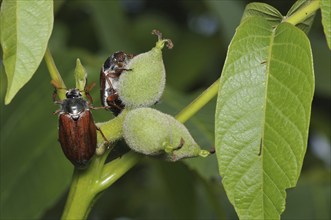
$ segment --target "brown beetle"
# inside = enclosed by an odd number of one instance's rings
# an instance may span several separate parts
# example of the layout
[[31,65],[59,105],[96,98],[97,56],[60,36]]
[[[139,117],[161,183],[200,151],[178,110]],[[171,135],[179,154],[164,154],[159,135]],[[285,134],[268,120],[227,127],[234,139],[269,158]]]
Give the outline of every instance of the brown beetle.
[[[63,151],[65,155],[71,162],[76,168],[83,169],[87,167],[90,160],[95,153],[96,150],[97,138],[96,130],[99,130],[104,138],[105,139],[104,135],[99,128],[95,125],[90,109],[89,103],[83,99],[81,92],[77,89],[69,89],[66,93],[66,98],[62,101],[54,101],[61,106],[59,110],[54,113],[59,113],[59,141],[61,145]],[[86,96],[91,100],[89,95],[86,91]]]
[[121,51],[117,51],[111,56],[107,58],[102,67],[100,73],[100,88],[101,102],[103,106],[112,111],[115,116],[117,116],[124,109],[124,105],[120,99],[117,92],[118,86],[118,82],[119,78],[123,71],[128,70],[126,67],[127,63],[133,58],[133,55],[125,53]]

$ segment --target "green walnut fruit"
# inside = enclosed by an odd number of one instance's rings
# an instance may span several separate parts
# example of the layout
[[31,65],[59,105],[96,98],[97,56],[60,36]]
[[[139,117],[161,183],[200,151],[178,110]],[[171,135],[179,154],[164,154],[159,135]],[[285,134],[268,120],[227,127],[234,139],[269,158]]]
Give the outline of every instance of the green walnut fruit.
[[123,129],[123,135],[126,142],[131,149],[139,153],[152,156],[156,156],[169,161],[175,161],[184,158],[200,156],[204,157],[208,156],[211,152],[201,149],[199,146],[194,140],[185,126],[173,117],[151,108],[138,108],[128,112],[124,120]]
[[126,108],[131,109],[139,107],[145,107],[150,106],[156,103],[160,98],[164,90],[165,84],[166,73],[163,61],[162,54],[162,50],[165,44],[170,48],[174,47],[170,39],[162,39],[162,34],[155,30],[151,33],[158,35],[158,41],[156,42],[156,46],[149,51],[135,56],[129,61],[125,67],[127,70],[122,73],[119,79],[119,83],[118,90],[119,97],[126,107]]

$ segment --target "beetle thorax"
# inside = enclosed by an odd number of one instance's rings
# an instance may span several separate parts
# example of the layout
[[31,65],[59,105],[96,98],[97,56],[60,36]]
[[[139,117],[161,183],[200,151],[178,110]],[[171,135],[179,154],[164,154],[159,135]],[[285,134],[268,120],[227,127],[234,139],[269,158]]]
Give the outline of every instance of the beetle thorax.
[[84,111],[88,110],[88,106],[86,101],[84,99],[80,98],[72,98],[64,100],[61,106],[61,113],[68,114],[73,120],[77,120]]

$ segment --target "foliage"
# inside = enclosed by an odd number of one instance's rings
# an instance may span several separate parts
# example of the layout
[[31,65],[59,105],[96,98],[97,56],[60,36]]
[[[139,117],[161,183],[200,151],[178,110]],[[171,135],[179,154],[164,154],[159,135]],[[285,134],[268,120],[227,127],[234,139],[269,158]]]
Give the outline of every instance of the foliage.
[[53,28],[53,1],[36,1],[31,3],[27,1],[4,1],[1,5],[1,42],[3,53],[4,66],[5,66],[8,82],[5,103],[8,104],[19,90],[29,81],[39,65],[45,53],[46,47]]
[[[287,23],[280,24],[276,29],[268,22],[258,17],[245,19],[238,28],[229,48],[229,52],[223,69],[219,92],[216,115],[216,143],[220,172],[223,179],[223,183],[230,200],[235,206],[239,217],[243,219],[271,219],[278,218],[285,208],[285,189],[295,186],[300,173],[306,149],[311,104],[314,90],[314,80],[312,64],[312,57],[308,40],[304,33]],[[295,115],[293,109],[297,109]],[[301,84],[295,83],[300,80]]]

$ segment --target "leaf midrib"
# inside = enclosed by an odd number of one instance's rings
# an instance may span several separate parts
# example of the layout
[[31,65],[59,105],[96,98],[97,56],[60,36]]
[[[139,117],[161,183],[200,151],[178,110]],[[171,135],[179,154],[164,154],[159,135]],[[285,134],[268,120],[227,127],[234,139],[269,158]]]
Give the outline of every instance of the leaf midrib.
[[[261,157],[261,176],[263,180],[262,182],[261,180],[261,188],[263,193],[262,200],[262,207],[264,219],[266,217],[265,208],[265,195],[266,195],[264,187],[265,172],[264,165],[264,155],[263,157],[265,144],[264,141],[265,141],[264,134],[266,122],[266,113],[268,94],[268,86],[270,74],[270,66],[272,58],[272,51],[275,35],[275,34],[277,27],[276,27],[272,29],[271,33],[269,46],[268,51],[268,55],[266,64],[265,83],[265,93],[263,108],[262,113],[263,111],[263,117],[261,123],[262,123],[261,128],[261,144],[260,148],[259,157]],[[273,202],[271,201],[274,207],[276,208]]]

